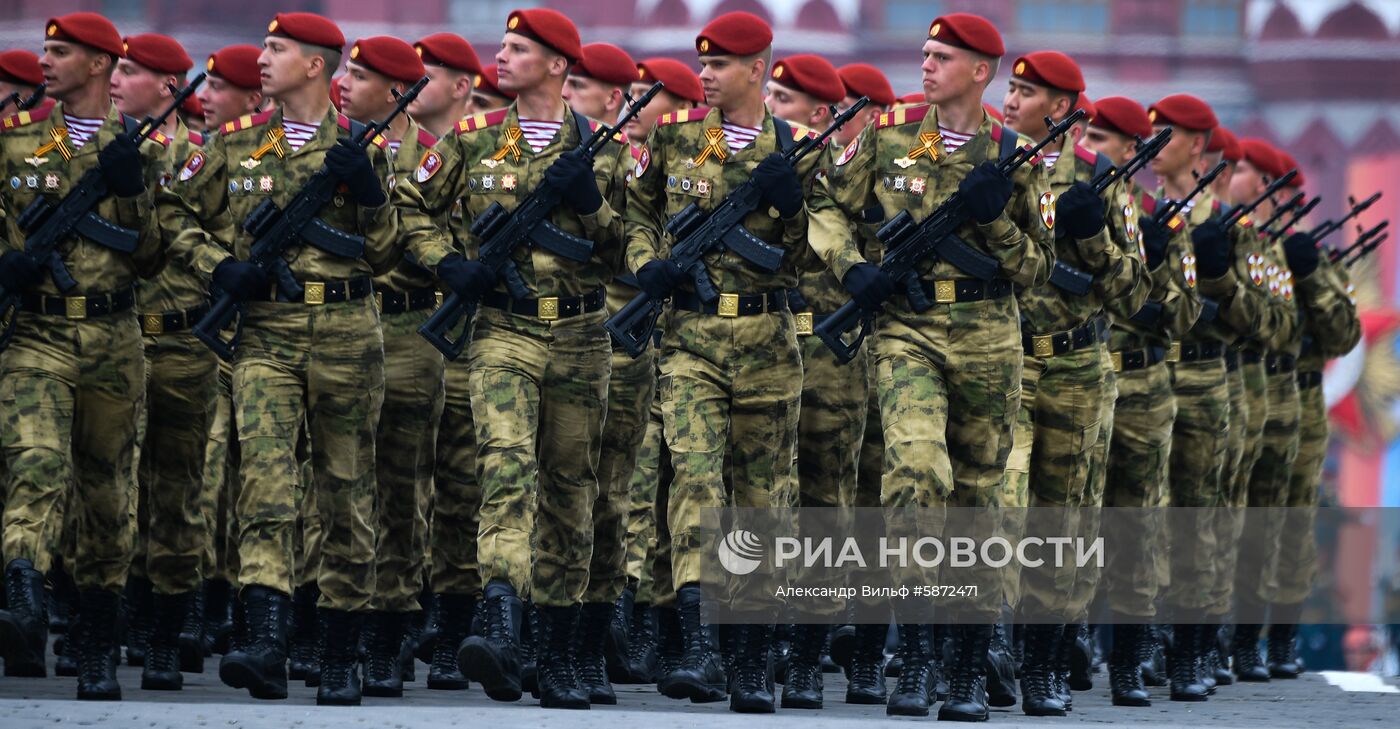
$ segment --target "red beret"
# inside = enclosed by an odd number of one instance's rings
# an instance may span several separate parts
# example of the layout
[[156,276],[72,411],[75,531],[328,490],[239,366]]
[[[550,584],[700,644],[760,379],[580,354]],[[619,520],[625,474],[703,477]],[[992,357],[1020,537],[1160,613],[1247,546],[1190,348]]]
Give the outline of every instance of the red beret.
[[779,60],[774,64],[771,76],[773,80],[782,85],[807,94],[819,101],[834,104],[840,103],[846,97],[846,89],[835,67],[826,59],[814,54],[798,54]]
[[130,36],[125,39],[124,44],[127,59],[158,73],[173,74],[182,74],[188,72],[193,65],[193,61],[179,42],[168,36],[153,33]]
[[900,96],[897,100],[897,104],[904,105],[914,105],[927,103],[924,93],[921,91]]
[[1212,133],[1211,138],[1206,148],[1206,152],[1221,153],[1224,160],[1234,162],[1238,162],[1243,159],[1243,150],[1237,138],[1232,132],[1222,125],[1217,127]]
[[1148,112],[1149,119],[1154,123],[1166,124],[1193,131],[1211,131],[1219,125],[1216,117],[1208,104],[1199,98],[1188,94],[1176,94],[1164,98],[1149,107]]
[[206,63],[206,70],[211,75],[219,77],[238,87],[251,90],[261,89],[261,72],[257,62],[262,50],[252,45],[230,45],[211,53]]
[[483,67],[481,74],[477,76],[474,87],[476,91],[498,97],[512,100],[516,98],[516,93],[499,88],[498,68],[494,65]]
[[190,94],[181,105],[181,109],[188,114],[195,117],[203,117],[205,113],[201,103],[196,95]]
[[343,48],[346,41],[342,32],[334,22],[322,16],[311,13],[297,12],[293,13],[278,13],[268,25],[268,34],[286,37],[302,43],[326,48],[340,52]]
[[1094,126],[1123,135],[1139,137],[1145,140],[1153,135],[1152,123],[1143,107],[1134,100],[1120,96],[1103,97],[1094,103],[1095,112],[1092,122]]
[[896,97],[888,78],[876,67],[863,63],[852,63],[838,68],[838,74],[845,87],[846,95],[853,98],[868,97],[873,105],[887,107],[896,102]]
[[543,8],[515,10],[508,17],[506,30],[532,38],[567,58],[570,63],[578,63],[582,57],[582,46],[579,33],[573,22],[565,15],[555,10]]
[[1289,170],[1272,145],[1263,139],[1255,138],[1247,138],[1240,141],[1245,161],[1271,178],[1279,178]]
[[627,86],[637,80],[639,76],[635,60],[625,51],[614,45],[606,43],[592,43],[582,47],[582,59],[572,68],[571,73],[589,77],[606,84],[617,86]]
[[1083,93],[1086,87],[1082,73],[1076,62],[1067,55],[1057,51],[1037,51],[1018,58],[1013,66],[1013,75],[1030,83],[1067,92]]
[[414,46],[425,64],[437,65],[473,74],[480,74],[482,69],[479,59],[471,44],[462,37],[452,33],[443,32],[430,35],[418,41]]
[[349,59],[393,80],[413,84],[424,76],[424,66],[415,49],[405,41],[391,36],[376,36],[357,40],[350,50]]
[[1092,122],[1097,114],[1096,105],[1085,95],[1081,93],[1077,98],[1074,110],[1084,110],[1083,122]]
[[37,86],[45,81],[37,56],[30,51],[18,49],[0,52],[0,79],[28,86]]
[[1297,170],[1298,173],[1286,187],[1291,188],[1302,188],[1305,182],[1305,178],[1297,161],[1292,155],[1281,149],[1275,147],[1274,150],[1282,165],[1282,169],[1281,174],[1285,174],[1291,170]]
[[333,78],[330,85],[329,94],[330,101],[338,112],[341,108],[342,90],[340,84],[343,76],[338,76]]
[[762,18],[747,12],[737,11],[723,14],[710,21],[696,37],[696,48],[701,55],[725,55],[750,56],[758,53],[771,46],[773,38],[771,27]]
[[46,27],[46,39],[71,42],[85,45],[118,58],[125,57],[122,38],[114,25],[102,15],[90,12],[77,12],[50,19]]
[[678,98],[691,101],[698,104],[704,104],[704,94],[702,85],[698,76],[689,66],[670,58],[659,57],[645,60],[637,64],[639,80],[648,83],[659,81],[665,84],[665,91],[670,92]]
[[928,38],[953,46],[967,49],[988,56],[999,58],[1005,54],[1005,48],[1001,35],[992,23],[982,17],[968,13],[952,13],[935,18],[929,29]]

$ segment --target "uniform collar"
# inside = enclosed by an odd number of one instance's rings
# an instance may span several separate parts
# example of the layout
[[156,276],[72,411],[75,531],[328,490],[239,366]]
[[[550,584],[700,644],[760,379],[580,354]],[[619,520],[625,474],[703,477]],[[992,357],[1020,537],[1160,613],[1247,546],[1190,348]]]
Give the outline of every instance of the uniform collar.
[[[88,155],[94,155],[118,134],[126,131],[122,116],[113,103],[109,103],[108,109],[103,124],[81,148],[73,150],[75,158]],[[47,120],[51,129],[63,129],[67,131],[63,102],[57,102]],[[72,141],[68,142],[72,149]]]

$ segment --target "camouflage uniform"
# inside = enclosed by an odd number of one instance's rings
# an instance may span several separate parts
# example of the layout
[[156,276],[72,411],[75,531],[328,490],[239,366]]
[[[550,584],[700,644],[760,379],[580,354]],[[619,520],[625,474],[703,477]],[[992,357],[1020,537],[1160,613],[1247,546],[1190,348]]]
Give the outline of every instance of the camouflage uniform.
[[477,442],[469,386],[468,359],[460,358],[456,362],[446,362],[444,407],[439,426],[430,536],[432,559],[430,582],[435,593],[479,597],[483,586],[478,565],[477,547],[482,494],[476,466]]
[[[598,495],[598,462],[607,397],[610,351],[603,308],[562,318],[516,314],[490,305],[491,294],[477,311],[469,352],[469,390],[477,441],[477,474],[483,493],[478,549],[482,583],[497,579],[509,582],[522,597],[529,592],[542,607],[579,604],[587,583],[592,541],[592,506]],[[447,213],[458,198],[463,200],[463,223],[467,226],[495,201],[510,209],[531,192],[559,155],[578,146],[590,130],[577,128],[576,117],[567,114],[560,132],[538,153],[519,141],[519,121],[514,105],[506,109],[466,119],[434,149],[441,157],[430,163],[426,157],[413,181],[402,180],[395,188],[395,202],[401,212],[407,246],[422,265],[432,268],[453,251],[451,235],[432,219]],[[598,295],[617,270],[620,255],[622,175],[614,174],[626,149],[605,149],[595,160],[595,175],[605,203],[592,215],[580,215],[562,205],[551,217],[563,230],[594,242],[594,256],[588,263],[578,263],[524,246],[514,254],[522,279],[533,294],[560,298],[560,306],[585,310],[581,299]],[[469,237],[471,249],[481,242]]]
[[[123,312],[96,315],[91,307],[111,296],[128,296],[137,276],[153,276],[163,264],[163,241],[150,221],[152,187],[129,199],[110,195],[93,212],[112,223],[141,232],[135,251],[127,256],[83,238],[71,238],[60,247],[60,256],[79,286],[59,302],[71,315],[33,313],[27,304],[17,315],[13,339],[0,357],[0,413],[6,418],[0,436],[10,480],[2,530],[5,560],[26,559],[45,572],[62,522],[62,503],[72,489],[76,534],[74,579],[80,589],[119,593],[125,582],[131,558],[133,533],[129,510],[135,456],[138,415],[144,392],[145,369],[137,318],[129,303]],[[87,170],[97,166],[98,152],[126,129],[116,107],[109,107],[104,125],[79,149],[68,139],[61,102],[45,112],[24,112],[6,119],[0,132],[0,165],[11,190],[0,198],[0,221],[5,225],[5,250],[21,250],[26,239],[17,222],[18,215],[40,194],[56,204]],[[162,136],[143,143],[141,153],[146,169],[163,166],[169,141]],[[45,275],[26,295],[26,299],[61,295],[51,278]]]
[[[628,581],[637,584],[637,603],[656,604],[662,594],[674,594],[670,582],[658,586],[651,564],[658,542],[658,523],[656,513],[665,447],[663,422],[660,403],[653,397],[643,438],[637,451],[628,489],[629,507],[626,538],[627,542],[626,575]],[[653,356],[653,370],[655,373],[655,361]]]
[[[238,429],[241,484],[236,511],[240,534],[240,585],[260,585],[289,595],[294,585],[293,541],[298,508],[295,491],[303,476],[297,441],[304,429],[311,459],[311,480],[304,488],[314,498],[324,533],[324,554],[318,576],[321,607],[344,611],[367,610],[373,590],[375,434],[384,393],[383,342],[378,316],[367,294],[369,276],[387,272],[398,260],[396,216],[392,207],[364,208],[339,195],[319,215],[329,226],[366,238],[362,258],[342,258],[305,244],[288,257],[293,276],[308,286],[304,302],[250,301],[244,306],[242,335],[233,369],[233,408]],[[284,207],[323,163],[326,151],[341,137],[350,136],[353,122],[330,108],[312,138],[295,151],[282,138],[281,108],[229,122],[183,167],[174,184],[160,196],[161,223],[174,237],[173,250],[205,277],[232,254],[246,260],[253,239],[240,229],[231,241],[220,236],[267,198]],[[367,153],[381,178],[389,173],[384,141],[379,138]]]
[[[874,356],[885,444],[881,504],[888,507],[976,506],[994,521],[1021,393],[1020,311],[1014,297],[1005,296],[936,304],[925,313],[915,313],[899,295],[883,306]],[[879,204],[887,218],[907,208],[920,220],[939,205],[973,166],[998,157],[1002,128],[985,118],[974,137],[951,154],[921,141],[937,136],[937,110],[928,106],[914,106],[883,114],[849,147],[811,201],[811,244],[840,278],[863,259],[848,221],[862,219],[864,210]],[[1053,259],[1048,185],[1038,164],[1026,164],[1014,174],[1015,192],[1003,214],[988,224],[964,223],[958,235],[999,260],[1002,277],[1029,288],[1046,282]],[[980,619],[990,620],[1000,612],[1002,582],[999,571],[985,567],[949,578],[980,587],[977,599],[955,601]],[[920,265],[920,275],[931,294],[959,286],[951,280],[964,274],[943,260],[928,260]],[[920,571],[906,582],[938,584]],[[992,282],[1010,292],[1005,280]]]
[[204,561],[204,573],[207,579],[219,579],[236,586],[238,570],[238,542],[234,508],[239,480],[237,468],[237,438],[232,416],[232,367],[220,361],[218,390],[205,452],[203,480],[207,491],[213,498],[206,501],[204,519],[212,537]]

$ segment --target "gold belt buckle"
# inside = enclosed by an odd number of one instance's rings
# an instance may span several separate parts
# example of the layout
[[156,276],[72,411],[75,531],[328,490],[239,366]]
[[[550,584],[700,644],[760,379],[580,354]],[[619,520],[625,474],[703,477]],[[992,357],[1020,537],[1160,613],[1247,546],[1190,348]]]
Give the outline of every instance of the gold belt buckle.
[[1111,352],[1111,359],[1113,370],[1116,372],[1121,372],[1123,368],[1123,352]]
[[738,317],[739,313],[739,295],[735,294],[721,293],[718,304],[717,313],[720,317],[733,318]]
[[1036,335],[1032,337],[1032,343],[1033,355],[1040,358],[1050,357],[1054,355],[1053,335]]
[[83,320],[87,318],[87,296],[75,296],[73,297],[65,297],[65,315],[68,320]]
[[435,304],[435,308],[441,307],[444,300],[444,296],[443,292],[434,290]]
[[304,284],[304,303],[308,305],[323,305],[325,302],[325,292],[326,288],[324,282],[308,282]]
[[1164,361],[1171,363],[1180,361],[1181,357],[1181,343],[1174,340],[1169,347]]
[[159,335],[164,333],[164,323],[163,316],[159,314],[147,314],[142,317],[142,325],[143,333],[147,335]]
[[795,314],[796,334],[805,336],[814,334],[814,321],[812,312],[799,312]]
[[941,304],[950,304],[956,302],[956,283],[952,280],[935,280],[935,302]]
[[558,320],[560,315],[558,297],[543,297],[538,299],[538,318],[543,321],[551,321]]

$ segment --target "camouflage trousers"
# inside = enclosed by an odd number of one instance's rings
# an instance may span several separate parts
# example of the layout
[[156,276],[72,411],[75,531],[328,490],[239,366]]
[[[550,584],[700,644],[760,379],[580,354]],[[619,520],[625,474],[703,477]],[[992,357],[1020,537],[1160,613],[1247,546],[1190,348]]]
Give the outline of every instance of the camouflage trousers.
[[[1232,600],[1238,555],[1238,543],[1244,523],[1244,508],[1247,495],[1247,477],[1239,477],[1245,457],[1257,459],[1258,453],[1248,454],[1249,426],[1257,412],[1264,409],[1263,401],[1254,402],[1249,394],[1246,382],[1247,372],[1244,367],[1237,367],[1227,372],[1230,401],[1230,424],[1221,490],[1211,523],[1211,536],[1218,548],[1214,560],[1216,571],[1212,583],[1209,587],[1210,598],[1206,611],[1208,615],[1221,616],[1229,612]],[[1243,422],[1246,427],[1236,427]]]
[[137,423],[145,386],[145,366],[138,323],[133,313],[75,321],[49,315],[19,315],[12,341],[0,356],[0,411],[5,419],[0,442],[10,479],[3,521],[3,552],[7,560],[28,559],[41,571],[47,571],[63,519],[64,500],[72,495],[70,512],[75,523],[73,578],[80,589],[119,592],[125,584],[133,545],[133,527],[129,512],[136,447]]
[[1218,553],[1209,507],[1219,505],[1230,425],[1229,387],[1223,358],[1170,364],[1178,414],[1173,426],[1169,473],[1170,505],[1182,509],[1168,509],[1165,515],[1170,549],[1170,584],[1164,596],[1168,608],[1180,615],[1199,613],[1210,604],[1209,590],[1216,576],[1215,559]]
[[430,582],[435,593],[472,596],[481,594],[483,585],[478,565],[478,537],[482,504],[482,492],[477,473],[477,441],[470,394],[468,358],[462,357],[454,362],[446,362],[444,407],[438,430],[437,465],[433,480],[432,511],[429,529],[432,558]]
[[[1088,544],[1101,534],[1104,501],[1107,484],[1108,461],[1116,422],[1116,402],[1119,394],[1117,374],[1114,369],[1111,351],[1105,346],[1100,349],[1102,370],[1105,376],[1100,405],[1100,425],[1097,438],[1090,451],[1089,477],[1082,500],[1078,504],[1074,535]],[[1084,565],[1076,566],[1074,582],[1070,598],[1070,623],[1088,619],[1089,610],[1098,590],[1102,569],[1096,562],[1090,561]]]
[[[738,507],[783,507],[794,486],[793,460],[799,416],[802,381],[802,363],[792,314],[784,312],[729,318],[677,310],[663,339],[658,390],[674,476],[669,494],[668,515],[672,552],[673,582],[675,588],[702,581],[708,564],[713,571],[717,526],[704,510],[730,505]],[[732,501],[726,494],[726,462],[728,457],[733,492]]]
[[1167,496],[1173,425],[1178,411],[1167,364],[1160,364],[1116,375],[1118,394],[1115,407],[1103,505],[1113,510],[1104,525],[1105,542],[1111,546],[1105,553],[1104,589],[1110,610],[1117,615],[1145,618],[1156,617],[1155,602],[1161,586],[1160,576],[1167,558],[1161,503]]
[[[628,488],[628,508],[626,532],[626,576],[629,583],[636,585],[638,602],[655,604],[655,576],[652,564],[657,545],[658,522],[656,512],[663,454],[665,449],[663,424],[659,400],[653,396],[643,437],[638,449]],[[666,592],[673,591],[668,580],[665,584]],[[654,378],[656,357],[652,355]]]
[[1290,502],[1291,474],[1299,449],[1300,437],[1300,396],[1295,373],[1287,372],[1267,376],[1267,400],[1268,416],[1265,423],[1260,456],[1250,476],[1244,538],[1239,545],[1240,552],[1235,579],[1236,599],[1248,605],[1266,605],[1273,600],[1278,587],[1279,551],[1283,536],[1284,508]]
[[[312,466],[309,435],[304,423],[295,442],[299,476],[295,490],[297,517],[293,538],[293,585],[298,587],[318,584],[323,558],[322,547],[324,543],[325,532],[317,505],[317,490],[312,487]],[[371,527],[375,523],[371,517]]]
[[445,358],[416,331],[426,318],[424,312],[408,312],[381,317],[384,341],[384,400],[376,436],[375,561],[376,581],[372,609],[393,612],[419,611],[418,598],[422,588],[428,539],[427,507],[433,484],[439,421],[444,408]]
[[131,574],[147,577],[158,594],[176,594],[199,588],[214,532],[205,516],[212,513],[217,494],[204,479],[206,453],[218,392],[218,358],[191,334],[178,333],[145,337],[147,381],[145,430],[139,461],[139,502],[136,549]]
[[[321,531],[320,569],[306,567],[321,589],[320,605],[339,610],[368,610],[374,586],[375,435],[384,396],[383,341],[377,313],[369,299],[312,307],[298,304],[250,303],[233,374],[234,408],[241,452],[240,474],[242,481],[236,512],[240,533],[240,585],[260,585],[289,593],[295,585],[293,544],[298,514],[297,488],[304,483],[303,505],[312,499]],[[310,480],[303,483],[305,463],[299,441],[309,450]]]
[[238,453],[237,438],[233,423],[231,390],[232,370],[229,364],[219,361],[218,380],[214,409],[211,415],[209,437],[205,447],[203,481],[212,498],[206,500],[203,517],[212,538],[206,542],[206,550],[202,560],[203,572],[207,579],[221,579],[236,585],[238,569],[238,552],[237,528],[234,518],[234,508],[239,481],[237,469]]
[[627,567],[628,557],[627,539],[631,510],[630,488],[647,428],[655,391],[657,361],[651,348],[635,359],[620,351],[613,353],[598,473],[599,493],[593,507],[593,543],[588,582],[582,601],[589,603],[612,603],[622,594],[628,579]]
[[1309,594],[1317,571],[1317,552],[1315,526],[1322,472],[1328,448],[1329,431],[1324,392],[1320,385],[1299,389],[1299,442],[1297,455],[1290,475],[1285,514],[1277,566],[1277,586],[1272,602],[1279,604],[1295,604],[1303,602]]
[[587,585],[593,538],[592,508],[599,495],[598,466],[607,405],[611,355],[609,338],[602,326],[604,310],[557,322],[543,322],[483,307],[476,317],[470,349],[470,393],[477,434],[477,471],[483,494],[478,547],[481,581],[505,580],[540,606],[565,606],[580,603]]
[[[853,503],[857,507],[880,507],[884,452],[884,440],[877,381],[878,374],[876,368],[871,364],[865,368],[867,376],[867,388],[865,428],[861,438],[857,483]],[[889,572],[879,569],[857,572],[859,584],[869,585],[873,588],[889,587]],[[861,606],[867,609],[887,603],[887,599],[867,595],[862,591],[858,591],[855,600]],[[874,350],[876,346],[873,341],[867,341],[866,348]]]

